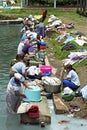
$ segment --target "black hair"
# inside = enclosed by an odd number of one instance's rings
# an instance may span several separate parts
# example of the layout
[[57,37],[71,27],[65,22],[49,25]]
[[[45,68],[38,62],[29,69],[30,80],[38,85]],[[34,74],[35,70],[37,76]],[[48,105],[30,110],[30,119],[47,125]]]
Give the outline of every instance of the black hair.
[[15,82],[19,83],[21,81],[16,78],[14,78]]
[[16,60],[22,60],[24,58],[19,54],[16,55]]
[[68,64],[68,66],[67,64],[65,68],[68,69],[76,71],[71,64]]
[[30,59],[26,57],[24,57],[23,59],[23,63],[24,61],[27,65],[28,67],[29,65],[29,63]]

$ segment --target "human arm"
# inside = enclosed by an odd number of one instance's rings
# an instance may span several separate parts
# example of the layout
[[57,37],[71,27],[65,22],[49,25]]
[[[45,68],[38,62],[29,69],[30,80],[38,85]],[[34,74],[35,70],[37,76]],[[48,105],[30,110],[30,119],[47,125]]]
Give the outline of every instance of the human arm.
[[27,73],[26,72],[21,74],[23,75],[26,80],[27,78]]
[[30,89],[32,89],[25,80],[24,82],[21,83],[27,88]]
[[30,62],[24,62],[21,68],[21,71],[22,77],[23,75],[26,80],[27,78],[27,73],[28,63]]
[[26,98],[26,95],[20,92],[20,87],[16,86],[14,86],[14,90],[15,96],[22,97]]
[[64,66],[63,68],[62,66],[60,73],[60,79],[62,80],[64,76],[65,70]]
[[[65,66],[64,65],[61,69],[60,73],[60,77],[61,81],[63,78],[69,80],[71,79],[72,72],[71,74],[72,71]],[[65,74],[67,75],[64,75]]]
[[20,97],[27,98],[25,94],[20,93],[16,91],[15,94],[16,96]]

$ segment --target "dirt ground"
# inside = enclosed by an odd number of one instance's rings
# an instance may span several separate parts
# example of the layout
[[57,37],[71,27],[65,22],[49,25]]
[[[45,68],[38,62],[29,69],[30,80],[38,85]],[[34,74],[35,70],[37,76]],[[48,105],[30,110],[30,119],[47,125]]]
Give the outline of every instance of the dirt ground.
[[[71,106],[78,106],[80,109],[80,111],[76,112],[74,112],[74,116],[77,117],[87,119],[87,101],[85,101],[81,98],[83,97],[74,97],[74,99],[73,100],[68,102],[66,101],[67,102],[63,101],[67,106],[73,105]],[[60,69],[61,69],[62,61],[61,62],[58,58],[57,60],[53,52],[53,47],[52,43],[49,44],[47,44],[47,47],[49,54],[47,54],[50,64],[55,68],[57,68],[57,71],[56,76],[59,77]],[[78,68],[78,70],[76,70],[79,76],[81,84],[80,88],[85,87],[83,86],[87,85],[87,66],[83,66],[83,67]],[[85,35],[87,33],[87,29],[85,27],[83,31],[82,29],[82,26],[76,25],[75,24],[75,28],[80,31],[84,33]],[[67,20],[65,17],[65,21],[68,22],[68,18]],[[73,22],[74,21],[70,21],[69,19],[69,22]]]

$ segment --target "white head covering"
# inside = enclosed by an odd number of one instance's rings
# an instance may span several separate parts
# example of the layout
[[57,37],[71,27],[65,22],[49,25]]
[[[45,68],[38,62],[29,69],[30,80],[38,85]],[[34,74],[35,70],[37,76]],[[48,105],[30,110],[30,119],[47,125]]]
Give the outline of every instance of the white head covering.
[[31,14],[27,17],[32,21],[34,21],[34,19],[32,15]]
[[32,19],[32,15],[31,14],[27,17],[31,19]]
[[20,73],[16,73],[15,72],[14,77],[20,81],[20,82],[24,82],[25,80],[25,79]]

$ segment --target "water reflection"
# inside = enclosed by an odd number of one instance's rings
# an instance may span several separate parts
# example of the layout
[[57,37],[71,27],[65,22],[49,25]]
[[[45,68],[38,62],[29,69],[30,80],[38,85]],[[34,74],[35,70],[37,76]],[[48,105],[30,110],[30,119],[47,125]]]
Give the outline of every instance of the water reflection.
[[8,80],[7,82],[9,70],[10,64],[10,60],[15,57],[16,53],[17,46],[20,40],[20,27],[22,26],[16,25],[0,25],[0,83],[4,84],[2,85],[7,84]]
[[[14,130],[15,126],[11,127],[10,128],[11,124],[15,124],[14,122],[18,121],[17,122],[19,121],[17,119],[16,121],[13,114],[13,118],[12,115],[10,115],[8,116],[6,109],[6,103],[5,99],[6,89],[9,78],[9,73],[10,63],[11,59],[15,57],[16,53],[17,45],[19,44],[20,38],[20,31],[21,25],[0,25],[0,130],[7,130],[8,127],[12,130],[12,127]],[[6,123],[8,120],[9,122],[6,125]],[[10,120],[7,119],[12,119]],[[8,117],[10,118],[7,118]]]

